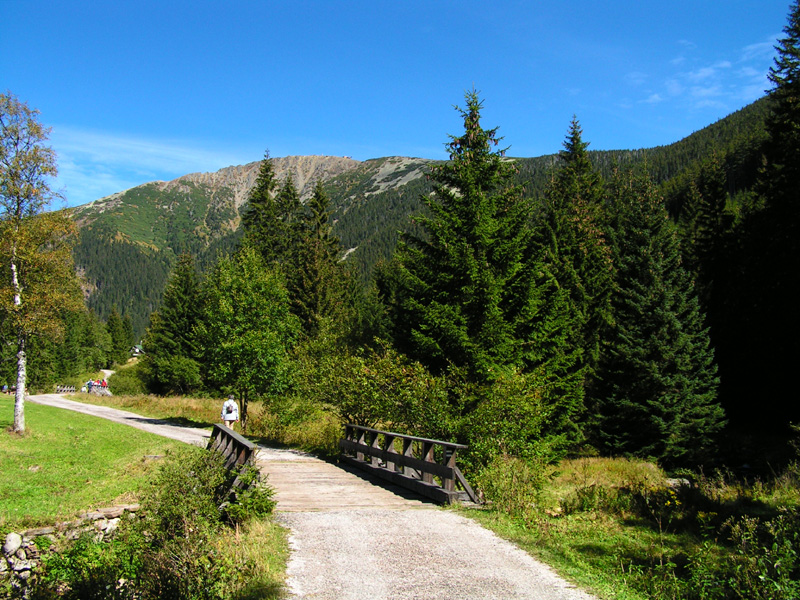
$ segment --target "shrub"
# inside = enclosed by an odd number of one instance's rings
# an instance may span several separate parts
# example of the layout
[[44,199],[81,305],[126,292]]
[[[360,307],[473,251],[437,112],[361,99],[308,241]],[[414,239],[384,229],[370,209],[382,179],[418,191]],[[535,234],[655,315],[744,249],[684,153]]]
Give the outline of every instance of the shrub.
[[527,523],[535,519],[537,509],[536,504],[543,486],[547,479],[547,470],[544,464],[525,460],[505,454],[499,454],[494,457],[490,463],[479,472],[476,481],[486,500],[490,501],[495,509],[509,514],[514,517],[523,519]]
[[145,394],[146,390],[141,366],[137,363],[120,368],[117,372],[110,376],[108,381],[110,390],[116,395],[136,395]]
[[222,541],[226,531],[226,522],[240,524],[252,517],[268,515],[274,506],[272,490],[263,485],[256,470],[248,467],[239,474],[247,489],[237,495],[238,503],[226,503],[232,476],[224,467],[223,458],[218,454],[195,447],[186,447],[168,456],[144,493],[136,521],[122,522],[118,535],[113,541],[100,543],[89,537],[84,537],[62,552],[48,555],[43,562],[43,575],[32,591],[30,597],[38,599],[58,598],[79,599],[107,598],[125,600],[175,599],[196,600],[230,598],[246,566],[236,560],[236,551]]

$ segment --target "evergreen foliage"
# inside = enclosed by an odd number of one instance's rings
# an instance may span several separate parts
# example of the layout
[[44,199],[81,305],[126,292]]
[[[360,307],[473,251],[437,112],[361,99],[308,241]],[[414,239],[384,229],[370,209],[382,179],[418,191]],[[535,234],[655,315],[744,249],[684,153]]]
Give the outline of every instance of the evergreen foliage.
[[281,265],[290,260],[298,239],[301,225],[298,218],[301,204],[292,177],[287,177],[279,191],[278,184],[268,152],[266,152],[259,171],[256,182],[249,194],[247,205],[242,214],[242,223],[245,233],[245,243],[256,249],[268,264]]
[[548,257],[548,261],[560,287],[568,292],[571,303],[578,317],[571,344],[583,351],[582,362],[592,370],[597,361],[601,335],[612,320],[610,304],[612,265],[610,253],[606,240],[603,206],[604,189],[602,180],[589,159],[587,142],[582,140],[582,131],[577,119],[573,117],[563,150],[559,155],[559,164],[545,193],[545,201],[538,219],[540,241]]
[[[428,212],[417,219],[426,236],[404,235],[394,263],[381,272],[380,290],[388,306],[396,346],[438,374],[446,374],[460,391],[453,401],[454,418],[462,440],[478,443],[467,424],[480,415],[498,422],[500,410],[510,414],[525,404],[525,414],[538,416],[521,422],[512,444],[505,431],[496,432],[494,448],[517,448],[551,442],[555,447],[557,439],[573,441],[580,437],[577,425],[583,402],[582,374],[576,350],[568,345],[568,335],[576,320],[567,294],[548,271],[532,239],[530,225],[532,206],[511,181],[515,166],[493,147],[499,144],[497,129],[485,130],[480,125],[481,102],[474,91],[466,94],[466,108],[460,111],[464,121],[464,134],[450,137],[450,162],[432,167],[433,194],[421,198]],[[523,389],[515,384],[513,397],[498,390],[517,376]],[[493,454],[476,450],[476,465],[486,464]]]
[[144,364],[150,375],[150,381],[153,391],[163,393],[171,391],[185,393],[200,386],[200,366],[197,360],[199,350],[195,338],[195,329],[199,321],[201,310],[200,282],[192,256],[184,253],[179,258],[165,289],[162,303],[158,310],[151,315],[151,322],[143,343],[145,353]]
[[106,323],[106,328],[111,340],[111,351],[108,366],[112,366],[113,363],[120,364],[126,363],[130,355],[130,351],[134,343],[133,331],[130,318],[128,315],[121,316],[114,305]]
[[293,312],[299,317],[306,335],[315,336],[326,321],[343,335],[347,333],[352,321],[354,307],[352,299],[348,297],[348,284],[351,274],[338,259],[340,251],[339,240],[332,234],[330,202],[321,182],[317,182],[303,219],[302,236],[294,249],[293,258],[285,268]]
[[514,169],[513,163],[504,159],[504,152],[492,149],[500,142],[495,129],[485,131],[480,124],[481,103],[474,91],[466,95],[467,108],[460,111],[464,121],[464,135],[450,137],[450,162],[432,168],[433,194],[421,198],[429,213],[416,218],[426,237],[405,234],[398,249],[396,266],[383,283],[383,292],[390,304],[396,343],[412,356],[440,372],[450,365],[465,369],[471,378],[481,381],[493,379],[508,365],[524,366],[536,351],[527,344],[538,312],[540,267],[531,265],[530,231],[528,225],[532,205],[522,199],[519,189],[509,182]]
[[616,175],[610,186],[609,198],[612,217],[611,244],[616,270],[615,290],[612,299],[616,324],[604,348],[599,365],[597,397],[592,412],[595,420],[594,443],[605,453],[655,457],[670,464],[695,465],[708,458],[714,438],[724,423],[723,414],[716,397],[718,380],[708,334],[690,278],[681,265],[676,231],[669,220],[661,198],[647,175],[623,173]]

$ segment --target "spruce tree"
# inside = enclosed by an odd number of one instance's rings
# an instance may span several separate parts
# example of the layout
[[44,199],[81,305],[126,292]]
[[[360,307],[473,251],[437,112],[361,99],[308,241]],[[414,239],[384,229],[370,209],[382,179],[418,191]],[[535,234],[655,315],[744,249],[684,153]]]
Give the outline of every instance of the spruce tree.
[[385,270],[380,289],[389,306],[396,345],[438,373],[455,366],[472,382],[489,383],[514,371],[536,372],[543,388],[539,391],[563,421],[554,430],[574,418],[582,405],[582,390],[578,384],[575,350],[566,344],[566,334],[574,324],[567,299],[548,269],[532,240],[530,224],[532,205],[512,182],[514,163],[505,158],[505,151],[495,149],[501,141],[495,129],[483,129],[480,123],[481,102],[474,91],[466,93],[466,109],[458,109],[464,121],[464,133],[449,142],[450,161],[432,169],[433,193],[420,198],[428,212],[416,218],[425,236],[403,235],[392,268]]
[[708,457],[714,438],[724,423],[722,410],[716,400],[718,381],[712,348],[691,279],[681,265],[679,247],[675,229],[668,217],[662,199],[647,175],[617,174],[610,187],[611,245],[616,268],[615,289],[612,297],[615,325],[603,347],[598,369],[599,380],[594,407],[595,418],[594,441],[604,454],[624,454],[658,458],[669,464],[696,465]]
[[247,202],[242,214],[242,224],[245,232],[244,243],[254,248],[269,262],[275,262],[280,254],[280,239],[278,235],[279,215],[278,207],[274,197],[278,184],[268,150],[266,151],[255,183],[249,194]]
[[[773,86],[768,97],[771,112],[767,120],[768,139],[763,146],[764,163],[757,186],[758,197],[738,228],[740,270],[726,291],[728,303],[724,326],[729,336],[730,364],[723,384],[731,401],[731,415],[738,425],[751,431],[757,429],[770,436],[789,434],[788,423],[800,421],[800,404],[786,396],[795,385],[796,358],[800,353],[800,314],[797,309],[797,291],[800,287],[800,1],[796,0],[791,4],[784,37],[779,40],[775,62],[768,75]],[[755,402],[759,410],[752,410]]]
[[580,321],[573,333],[572,343],[583,351],[582,362],[592,369],[597,361],[601,335],[611,321],[610,300],[612,265],[609,249],[605,238],[604,191],[602,179],[591,163],[588,153],[588,143],[583,141],[580,123],[574,117],[559,157],[559,165],[546,190],[544,209],[539,221],[539,239],[544,248],[553,272],[561,287],[567,291]]
[[287,274],[288,288],[293,311],[299,318],[306,334],[313,337],[317,334],[325,321],[337,331],[344,334],[349,324],[353,307],[348,297],[348,281],[352,276],[339,261],[339,240],[332,233],[330,222],[330,201],[321,182],[317,182],[312,196],[308,203],[304,222],[303,233]]
[[192,256],[184,253],[179,258],[166,285],[160,307],[151,316],[151,321],[143,342],[145,354],[144,362],[149,372],[152,386],[156,392],[186,392],[200,385],[200,369],[197,361],[198,353],[195,331],[201,312],[200,284]]

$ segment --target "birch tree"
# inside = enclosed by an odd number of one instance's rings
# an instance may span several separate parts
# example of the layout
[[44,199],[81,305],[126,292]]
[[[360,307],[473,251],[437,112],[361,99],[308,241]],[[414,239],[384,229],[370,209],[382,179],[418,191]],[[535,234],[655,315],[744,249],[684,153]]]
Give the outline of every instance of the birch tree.
[[72,261],[70,241],[75,232],[74,225],[63,213],[51,213],[46,210],[56,195],[50,188],[49,181],[57,172],[55,152],[45,144],[50,131],[37,120],[39,113],[10,94],[0,94],[0,261],[0,313],[6,333],[16,350],[16,389],[13,431],[25,432],[24,402],[27,379],[27,349],[29,339],[35,335],[45,335],[53,339],[64,333],[58,314],[65,308],[79,308],[81,304],[79,291]]

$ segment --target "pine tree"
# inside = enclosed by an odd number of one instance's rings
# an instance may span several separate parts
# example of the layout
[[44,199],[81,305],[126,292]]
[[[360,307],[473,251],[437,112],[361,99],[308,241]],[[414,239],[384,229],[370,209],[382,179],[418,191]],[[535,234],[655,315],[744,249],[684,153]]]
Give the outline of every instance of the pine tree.
[[134,342],[130,317],[120,315],[116,306],[112,306],[112,308],[106,323],[106,329],[111,338],[111,354],[109,358],[109,363],[124,364],[128,359],[130,350]]
[[147,367],[155,390],[159,392],[176,391],[183,393],[200,385],[200,369],[197,361],[198,351],[195,335],[195,330],[201,311],[200,284],[192,255],[183,254],[179,258],[167,283],[160,307],[151,316],[150,324],[143,342],[145,354],[144,363]]
[[279,211],[274,196],[278,184],[268,150],[261,163],[258,176],[254,185],[249,194],[247,204],[242,213],[242,222],[245,233],[244,243],[253,247],[269,262],[275,262],[280,253],[279,237],[276,235],[279,224]]
[[[429,212],[417,218],[425,236],[404,235],[392,266],[384,271],[380,290],[389,307],[396,345],[437,373],[455,368],[468,386],[475,385],[475,395],[460,408],[466,418],[476,410],[504,410],[494,402],[501,396],[493,385],[513,378],[515,373],[530,374],[525,380],[536,387],[520,393],[519,402],[528,402],[522,397],[535,397],[542,413],[534,429],[525,429],[516,437],[558,436],[570,430],[569,438],[575,439],[575,422],[584,404],[576,353],[567,343],[567,336],[575,322],[565,293],[549,273],[539,251],[532,242],[530,224],[532,205],[511,182],[515,169],[502,150],[493,149],[501,142],[496,129],[484,130],[480,123],[481,102],[474,91],[466,93],[466,109],[459,109],[464,121],[464,134],[450,137],[450,161],[432,169],[433,193],[420,199]],[[508,432],[498,432],[501,439]]]
[[[768,96],[771,112],[767,119],[768,138],[763,147],[764,162],[756,188],[758,197],[738,228],[739,251],[737,265],[741,267],[725,291],[730,305],[726,307],[724,326],[728,331],[731,362],[723,383],[732,401],[731,417],[741,426],[750,430],[759,429],[766,434],[789,434],[788,423],[800,421],[800,404],[787,398],[786,393],[795,387],[796,356],[800,355],[800,314],[797,309],[797,291],[800,287],[800,1],[796,0],[791,4],[784,37],[779,40],[775,62],[768,75],[773,87]],[[754,401],[759,410],[753,410]]]
[[616,267],[615,290],[612,298],[615,326],[603,348],[598,370],[599,380],[595,409],[594,443],[606,454],[628,454],[654,457],[672,464],[697,464],[707,457],[715,435],[723,425],[723,414],[716,397],[718,381],[712,348],[691,280],[681,265],[676,232],[651,181],[644,175],[617,174],[609,189],[612,215],[611,244]]
[[330,222],[330,201],[320,181],[316,183],[312,197],[307,204],[308,212],[304,220],[303,234],[290,266],[287,270],[288,288],[293,311],[299,318],[307,335],[313,337],[318,333],[324,322],[342,334],[346,331],[353,316],[354,307],[348,296],[348,281],[353,275],[338,261],[339,241],[332,233]]
[[580,321],[574,332],[572,343],[583,350],[583,361],[591,370],[597,361],[601,335],[611,322],[610,303],[612,264],[606,239],[603,208],[604,192],[602,179],[592,165],[588,153],[588,143],[583,141],[581,128],[576,118],[573,118],[564,146],[559,155],[559,165],[546,191],[544,211],[539,220],[539,238],[546,251],[553,272],[561,287],[567,290]]
[[282,265],[293,262],[304,243],[304,238],[306,234],[305,212],[293,179],[292,175],[288,174],[285,179],[275,198],[277,213],[277,221],[275,225],[274,235],[276,239],[276,262]]

